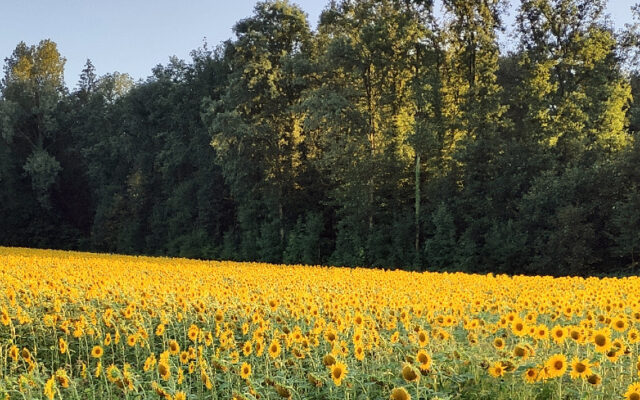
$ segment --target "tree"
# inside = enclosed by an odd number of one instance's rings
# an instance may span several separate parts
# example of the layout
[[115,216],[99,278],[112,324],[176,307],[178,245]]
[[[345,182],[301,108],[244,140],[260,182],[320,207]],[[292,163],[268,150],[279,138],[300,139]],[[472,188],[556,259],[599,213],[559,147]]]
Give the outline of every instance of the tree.
[[[336,248],[333,257],[334,262],[381,264],[388,262],[393,250],[381,243],[387,240],[393,221],[394,209],[405,208],[412,203],[410,185],[416,153],[409,140],[415,128],[414,83],[424,57],[421,42],[428,33],[424,23],[430,14],[431,2],[405,2],[389,0],[333,3],[321,16],[318,43],[321,53],[317,67],[317,84],[305,99],[306,118],[305,126],[317,140],[319,155],[313,162],[328,178],[331,202],[338,214]],[[358,254],[365,254],[365,259],[358,258]]]
[[623,76],[616,38],[603,22],[602,15],[606,2],[602,0],[528,0],[522,2],[517,19],[521,41],[523,74],[522,101],[529,106],[523,127],[529,132],[524,135],[538,141],[562,165],[589,165],[596,162],[609,160],[631,143],[631,138],[626,129],[626,110],[631,97],[630,86]]
[[5,60],[4,75],[2,83],[2,104],[0,108],[0,118],[3,122],[2,136],[6,145],[10,147],[14,157],[30,178],[33,191],[42,206],[50,207],[49,201],[50,189],[55,182],[61,169],[60,164],[48,149],[56,139],[57,127],[55,114],[58,103],[65,94],[64,79],[64,65],[66,60],[59,54],[56,44],[50,40],[43,40],[37,45],[27,46],[23,41],[18,45],[11,56]]
[[[449,196],[452,209],[456,210],[455,216],[459,237],[455,240],[460,244],[450,256],[450,260],[458,260],[460,268],[475,268],[475,264],[483,264],[485,236],[490,229],[491,219],[500,219],[503,205],[493,193],[499,190],[494,184],[501,173],[498,167],[498,160],[505,146],[505,132],[510,125],[504,115],[507,108],[502,102],[501,88],[498,83],[499,51],[497,35],[502,26],[500,16],[504,6],[504,1],[467,1],[449,0],[443,2],[445,11],[443,29],[440,34],[439,90],[438,105],[435,146],[439,152],[438,168],[433,175],[433,186],[440,201]],[[426,234],[442,235],[437,230]],[[432,255],[426,254],[426,259],[433,259]],[[434,216],[441,214],[436,208]],[[432,207],[438,206],[434,201]]]
[[[226,44],[226,60],[231,66],[227,90],[220,100],[210,103],[204,115],[213,138],[212,143],[224,176],[237,204],[244,257],[251,259],[259,258],[272,260],[280,257],[285,245],[285,231],[290,220],[294,221],[297,216],[285,214],[300,188],[299,179],[303,172],[304,145],[303,118],[296,108],[306,84],[304,78],[297,73],[295,68],[297,60],[306,57],[311,36],[305,14],[299,8],[283,1],[257,3],[253,16],[237,23],[234,28],[237,40]],[[255,247],[259,241],[263,245]]]

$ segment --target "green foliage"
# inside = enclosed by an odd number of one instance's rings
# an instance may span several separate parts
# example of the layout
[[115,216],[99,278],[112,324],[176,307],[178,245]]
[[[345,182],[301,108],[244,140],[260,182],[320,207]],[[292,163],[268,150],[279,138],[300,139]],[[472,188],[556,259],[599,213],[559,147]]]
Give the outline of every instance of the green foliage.
[[289,233],[287,241],[287,246],[283,255],[283,262],[290,264],[299,264],[314,265],[320,263],[321,245],[323,226],[322,214],[312,212],[303,217],[299,217],[297,223]]
[[440,268],[513,273],[578,274],[618,271],[637,264],[639,255],[640,129],[640,74],[637,70],[638,25],[631,25],[623,32],[613,32],[603,16],[605,0],[522,0],[516,16],[517,48],[501,55],[497,36],[503,26],[506,1],[443,0],[443,18],[435,18],[433,2],[420,0],[334,1],[326,7],[314,32],[301,9],[285,0],[258,2],[252,15],[234,25],[235,37],[212,51],[205,46],[192,52],[189,62],[170,57],[168,64],[155,67],[146,81],[135,83],[127,74],[115,72],[99,76],[89,59],[74,90],[64,87],[64,59],[50,39],[31,46],[21,42],[6,60],[0,92],[0,203],[0,244],[87,249],[127,253],[294,263],[413,268]]
[[433,235],[425,241],[425,258],[428,264],[435,267],[453,267],[452,262],[453,262],[452,255],[456,253],[457,248],[456,229],[452,213],[444,203],[441,203],[433,214],[432,219],[434,230]]

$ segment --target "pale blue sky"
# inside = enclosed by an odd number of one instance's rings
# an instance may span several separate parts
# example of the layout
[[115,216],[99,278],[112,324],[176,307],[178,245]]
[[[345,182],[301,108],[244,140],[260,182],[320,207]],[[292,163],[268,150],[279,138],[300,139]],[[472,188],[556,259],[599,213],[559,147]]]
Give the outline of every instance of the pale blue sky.
[[[170,55],[188,60],[190,51],[202,45],[204,36],[212,47],[232,36],[231,27],[239,20],[252,14],[255,0],[186,0],[182,2],[170,0],[0,0],[0,61],[9,56],[19,41],[34,44],[45,38],[50,38],[58,44],[60,52],[67,60],[65,71],[66,82],[71,88],[75,86],[86,59],[90,57],[99,75],[116,71],[129,73],[134,79],[143,79],[150,75],[152,68],[159,63],[166,64]],[[630,7],[636,0],[610,0],[608,10],[616,26],[620,28],[631,20]],[[319,15],[327,2],[323,0],[295,0],[309,16],[311,24],[315,27]]]

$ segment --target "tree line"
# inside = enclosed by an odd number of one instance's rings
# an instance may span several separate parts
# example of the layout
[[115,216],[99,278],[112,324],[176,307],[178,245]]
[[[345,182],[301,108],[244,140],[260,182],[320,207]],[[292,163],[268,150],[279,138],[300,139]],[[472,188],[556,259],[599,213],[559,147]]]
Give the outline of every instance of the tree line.
[[513,26],[513,50],[501,51],[499,35],[505,28],[505,0],[441,0],[442,16],[430,0],[333,0],[322,13],[316,29],[311,29],[304,10],[285,0],[258,2],[252,15],[234,24],[234,37],[212,49],[205,44],[186,61],[172,57],[166,65],[157,65],[146,80],[135,82],[125,73],[98,75],[89,59],[74,90],[64,86],[64,58],[50,39],[31,45],[20,43],[5,61],[0,103],[0,244],[127,253],[270,262],[539,274],[585,274],[633,271],[640,256],[640,106],[633,100],[640,95],[640,81],[636,67],[639,32],[635,24],[615,31],[604,13],[606,0],[520,0]]

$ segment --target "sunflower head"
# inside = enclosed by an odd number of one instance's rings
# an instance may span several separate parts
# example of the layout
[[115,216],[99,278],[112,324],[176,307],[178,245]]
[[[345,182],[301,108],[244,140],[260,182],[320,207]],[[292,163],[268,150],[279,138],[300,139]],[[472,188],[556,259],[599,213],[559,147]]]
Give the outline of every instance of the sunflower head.
[[330,370],[332,380],[336,386],[340,386],[342,381],[346,375],[347,373],[347,369],[346,365],[340,362],[337,362],[331,366],[331,372]]
[[270,358],[275,358],[279,356],[281,352],[281,347],[279,341],[276,339],[274,339],[269,346],[268,350]]
[[532,383],[536,382],[538,375],[538,371],[534,368],[529,368],[525,371],[524,376],[525,382]]
[[400,387],[398,388],[394,388],[391,393],[390,398],[390,400],[410,400],[411,398],[410,394],[407,391],[404,387]]
[[610,331],[602,329],[602,330],[598,331],[593,334],[592,341],[595,346],[595,350],[601,353],[605,353],[611,348],[612,344],[611,340]]
[[97,346],[94,346],[91,352],[92,357],[97,358],[98,358],[102,357],[103,353],[103,350],[101,346],[95,345]]
[[587,382],[593,386],[597,386],[601,384],[602,380],[602,378],[597,374],[592,374],[587,377]]
[[330,367],[336,363],[336,361],[335,357],[331,354],[326,354],[323,358],[323,363],[326,367]]
[[495,378],[503,376],[505,372],[505,368],[502,363],[503,362],[495,362],[488,368],[488,372],[491,376]]
[[431,363],[432,362],[431,358],[427,352],[423,350],[419,350],[416,356],[416,360],[420,363],[420,369],[423,371],[427,371],[430,369]]
[[553,378],[562,376],[566,371],[568,367],[566,356],[562,354],[555,354],[547,361],[545,365],[547,373],[549,378]]
[[170,368],[168,364],[164,362],[160,362],[159,364],[158,362],[158,372],[161,378],[166,381],[171,377]]
[[402,377],[408,382],[414,382],[418,380],[419,379],[419,375],[410,363],[405,363],[402,369]]
[[567,336],[567,332],[566,328],[557,325],[552,328],[551,332],[551,336],[552,338],[555,342],[560,344],[564,342]]
[[628,400],[640,400],[640,383],[634,383],[630,385],[629,385],[626,393],[625,394],[625,399]]
[[180,347],[177,341],[175,340],[170,340],[169,343],[169,351],[172,355],[176,355],[179,353],[180,349]]
[[577,358],[573,358],[571,365],[571,370],[570,374],[573,379],[580,378],[586,379],[591,373],[591,365],[588,359],[580,360]]
[[251,365],[245,362],[246,363],[243,363],[240,369],[240,374],[241,378],[246,380],[247,379],[250,377],[252,371],[251,370]]

